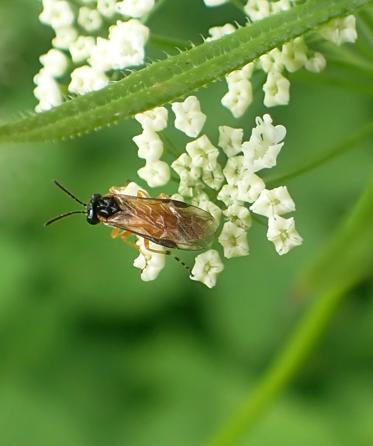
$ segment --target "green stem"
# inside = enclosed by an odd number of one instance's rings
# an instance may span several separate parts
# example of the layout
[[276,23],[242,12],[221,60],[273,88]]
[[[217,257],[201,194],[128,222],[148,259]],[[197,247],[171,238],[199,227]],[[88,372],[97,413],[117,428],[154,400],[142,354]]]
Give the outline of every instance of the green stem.
[[301,320],[297,329],[287,345],[254,390],[239,409],[207,443],[207,446],[234,446],[242,434],[250,430],[257,419],[286,387],[299,370],[307,357],[319,340],[336,310],[351,285],[345,284],[344,286],[326,293],[317,299],[310,310]]
[[179,157],[181,155],[180,154],[176,146],[171,139],[163,132],[162,131],[159,135],[163,143],[166,147],[166,151],[169,151],[175,158],[175,159]]
[[140,70],[133,72],[120,81],[109,84],[106,88],[69,100],[49,111],[0,125],[0,143],[19,142],[48,141],[78,136],[118,122],[155,107],[166,104],[185,97],[231,72],[238,69],[274,48],[327,22],[333,18],[356,12],[357,8],[373,3],[373,0],[309,0],[290,9],[239,28],[233,33],[215,41],[203,43],[181,53],[151,64]]
[[251,213],[252,220],[256,221],[256,222],[265,227],[269,226],[268,225],[266,220],[257,215],[253,213]]
[[305,173],[307,173],[324,164],[338,156],[355,147],[373,133],[373,121],[363,127],[343,142],[324,152],[313,160],[305,162],[304,164],[289,171],[275,178],[270,178],[266,181],[267,187],[272,187],[277,186],[295,178]]

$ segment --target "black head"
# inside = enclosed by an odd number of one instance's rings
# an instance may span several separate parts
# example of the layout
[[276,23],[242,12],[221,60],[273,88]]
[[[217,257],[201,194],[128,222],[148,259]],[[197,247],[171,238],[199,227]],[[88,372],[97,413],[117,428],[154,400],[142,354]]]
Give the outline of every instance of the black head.
[[92,225],[96,225],[101,221],[99,217],[101,217],[105,219],[110,217],[119,211],[120,209],[114,197],[106,197],[99,194],[93,194],[90,201],[87,205],[87,222]]
[[45,227],[61,219],[74,214],[86,214],[87,222],[92,225],[95,225],[101,222],[100,216],[104,219],[109,217],[113,215],[120,210],[119,206],[113,197],[104,197],[99,194],[92,195],[91,199],[88,204],[87,204],[80,200],[57,181],[54,181],[55,185],[59,187],[63,191],[81,205],[85,207],[85,210],[77,211],[73,211],[62,214],[46,222]]

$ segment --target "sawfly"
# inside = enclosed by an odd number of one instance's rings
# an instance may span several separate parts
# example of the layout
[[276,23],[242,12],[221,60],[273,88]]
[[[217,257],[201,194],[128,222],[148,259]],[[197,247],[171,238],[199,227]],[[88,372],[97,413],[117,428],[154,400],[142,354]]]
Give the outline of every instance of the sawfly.
[[[84,203],[57,181],[54,181],[55,185],[86,209],[63,213],[46,222],[45,227],[73,214],[85,214],[87,222],[91,225],[103,224],[113,228],[112,237],[120,236],[127,243],[139,250],[136,245],[126,240],[132,235],[143,237],[145,248],[151,251],[158,252],[148,246],[152,242],[165,248],[187,250],[203,250],[209,246],[218,227],[218,223],[210,213],[200,208],[181,201],[175,200],[163,195],[157,198],[150,198],[140,191],[135,196],[124,194],[125,187],[111,187],[106,195],[94,193],[88,203]],[[170,252],[158,251],[167,254]]]

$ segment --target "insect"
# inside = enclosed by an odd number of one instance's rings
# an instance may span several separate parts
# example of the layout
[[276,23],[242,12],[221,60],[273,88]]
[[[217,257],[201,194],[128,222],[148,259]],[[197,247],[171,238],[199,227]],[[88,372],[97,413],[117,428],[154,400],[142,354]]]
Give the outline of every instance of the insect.
[[163,195],[158,198],[150,198],[140,191],[135,197],[124,193],[125,187],[111,187],[106,195],[93,194],[89,202],[85,203],[76,197],[56,180],[55,185],[85,208],[84,210],[66,212],[46,222],[47,226],[59,220],[74,214],[86,214],[87,222],[92,225],[103,224],[114,228],[112,234],[114,238],[118,236],[128,244],[138,250],[137,245],[126,240],[132,235],[143,237],[145,248],[150,251],[169,254],[168,252],[151,249],[149,243],[152,242],[163,247],[187,250],[202,250],[210,244],[218,226],[218,222],[206,211],[200,208],[181,201],[174,200]]

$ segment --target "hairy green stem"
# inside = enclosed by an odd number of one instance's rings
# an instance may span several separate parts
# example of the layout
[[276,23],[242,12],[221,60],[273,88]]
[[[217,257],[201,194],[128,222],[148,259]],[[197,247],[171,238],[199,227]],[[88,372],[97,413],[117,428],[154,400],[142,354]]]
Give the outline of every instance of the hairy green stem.
[[238,410],[207,443],[208,446],[234,446],[243,433],[249,431],[257,419],[261,415],[288,384],[296,374],[313,348],[320,338],[342,299],[346,294],[349,288],[349,284],[345,284],[339,288],[329,291],[315,300],[313,306],[300,322],[295,334],[254,390]]
[[57,140],[81,135],[118,122],[139,113],[184,97],[252,61],[261,55],[291,39],[303,34],[334,18],[348,14],[363,6],[373,2],[373,0],[309,0],[293,8],[240,28],[233,33],[215,41],[204,43],[130,74],[120,81],[113,83],[99,91],[75,98],[49,111],[0,126],[0,142],[24,142]]
[[301,175],[309,172],[326,163],[340,155],[358,146],[358,144],[373,134],[373,122],[367,124],[344,141],[340,143],[328,150],[323,151],[321,154],[299,166],[283,174],[273,178],[269,178],[266,182],[268,187],[274,187],[280,185]]

